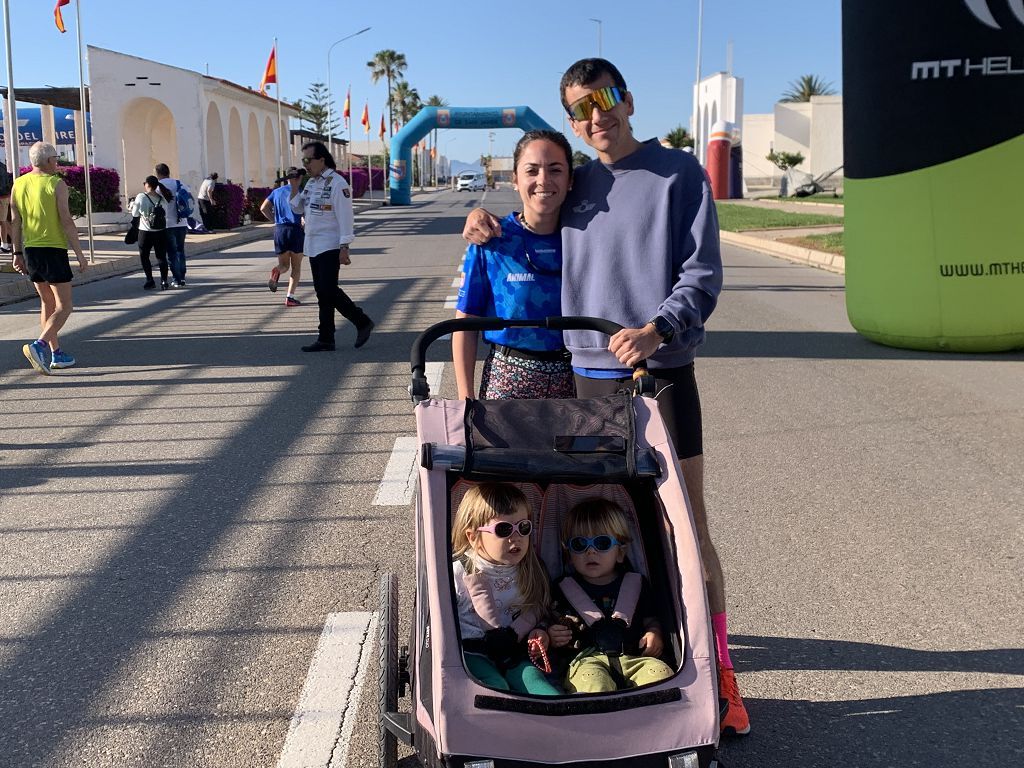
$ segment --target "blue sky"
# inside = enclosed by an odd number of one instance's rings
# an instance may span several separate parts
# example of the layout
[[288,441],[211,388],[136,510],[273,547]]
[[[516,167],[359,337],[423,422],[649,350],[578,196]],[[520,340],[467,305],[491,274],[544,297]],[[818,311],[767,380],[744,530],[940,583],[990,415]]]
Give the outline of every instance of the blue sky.
[[[312,81],[327,82],[327,52],[332,43],[368,25],[372,30],[335,46],[331,55],[331,83],[339,113],[349,83],[352,87],[354,140],[364,137],[357,119],[368,100],[374,127],[387,100],[384,81],[371,85],[366,63],[378,49],[392,48],[407,55],[406,79],[424,97],[439,94],[453,106],[502,106],[527,104],[559,130],[563,125],[557,85],[561,74],[574,60],[598,54],[598,24],[588,19],[600,18],[602,54],[620,67],[635,98],[634,133],[642,139],[663,135],[678,124],[688,125],[696,66],[698,0],[644,0],[640,2],[529,0],[503,3],[444,0],[343,3],[332,0],[302,4],[265,0],[159,0],[138,3],[110,0],[81,0],[86,43],[209,74],[257,87],[275,36],[279,39],[279,71],[282,99],[304,98]],[[817,74],[841,89],[840,0],[704,0],[703,74],[726,69],[728,41],[733,43],[733,73],[744,80],[746,114],[768,112],[791,81],[804,74]],[[74,2],[63,9],[67,33],[61,36],[52,22],[53,0],[10,3],[15,86],[78,85]],[[488,132],[463,130],[442,135],[440,145],[452,158],[473,161],[488,150]],[[492,144],[495,154],[510,154],[520,131],[497,130]],[[587,148],[573,137],[574,147]]]

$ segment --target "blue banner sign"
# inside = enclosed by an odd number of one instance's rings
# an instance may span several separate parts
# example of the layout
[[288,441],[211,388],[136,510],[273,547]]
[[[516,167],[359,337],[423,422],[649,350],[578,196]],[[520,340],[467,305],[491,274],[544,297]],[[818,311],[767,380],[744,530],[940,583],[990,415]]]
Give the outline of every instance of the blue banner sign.
[[[37,107],[19,107],[17,111],[18,119],[18,134],[20,146],[30,146],[36,142],[44,140],[42,125],[41,109]],[[59,146],[66,145],[73,146],[76,142],[76,136],[73,110],[53,107],[55,137],[54,143]],[[0,115],[0,146],[6,146],[6,126],[2,115]],[[90,116],[86,113],[87,135],[91,137],[91,123]]]

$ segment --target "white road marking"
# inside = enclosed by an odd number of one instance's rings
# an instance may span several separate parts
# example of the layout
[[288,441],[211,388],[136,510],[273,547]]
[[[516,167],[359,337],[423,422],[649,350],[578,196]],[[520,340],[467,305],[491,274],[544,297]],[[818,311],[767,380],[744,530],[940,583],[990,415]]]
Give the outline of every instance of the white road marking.
[[[367,677],[378,634],[378,615],[374,612],[367,629],[352,690],[349,696],[350,701],[358,703],[361,699],[363,686]],[[345,768],[348,764],[348,754],[355,723],[355,713],[354,708],[347,711],[342,723],[341,731],[328,768]]]
[[455,309],[458,297],[459,296],[455,295],[445,297],[444,308],[449,309]]
[[[405,436],[396,438],[392,452],[372,504],[376,506],[408,506],[411,502],[414,493],[418,463],[419,442],[416,436]],[[425,373],[431,393],[435,395],[439,392],[443,378],[444,362],[426,362]]]
[[458,277],[454,278],[451,287],[454,288],[461,288],[463,282],[463,278],[461,274]]
[[329,613],[308,672],[295,713],[291,721],[282,753],[277,768],[304,768],[333,765],[332,755],[338,752],[347,753],[359,700],[359,695],[375,643],[376,614],[368,612]]

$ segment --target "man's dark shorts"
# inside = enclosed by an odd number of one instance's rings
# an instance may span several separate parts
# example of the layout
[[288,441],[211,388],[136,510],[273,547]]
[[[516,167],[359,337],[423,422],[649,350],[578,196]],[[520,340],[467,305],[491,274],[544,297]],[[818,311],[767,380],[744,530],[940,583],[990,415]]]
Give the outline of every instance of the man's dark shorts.
[[[650,369],[656,381],[655,391],[661,414],[680,460],[703,454],[702,441],[702,420],[700,404],[693,363],[675,368]],[[633,386],[631,377],[611,379],[597,379],[584,377],[577,374],[575,378],[578,398],[589,398],[605,396]]]
[[47,247],[25,247],[24,252],[28,275],[33,283],[68,283],[72,281],[73,277],[67,249]]
[[304,232],[301,226],[288,224],[276,224],[274,232],[274,238],[275,254],[281,254],[288,252],[299,254],[303,253],[304,243]]

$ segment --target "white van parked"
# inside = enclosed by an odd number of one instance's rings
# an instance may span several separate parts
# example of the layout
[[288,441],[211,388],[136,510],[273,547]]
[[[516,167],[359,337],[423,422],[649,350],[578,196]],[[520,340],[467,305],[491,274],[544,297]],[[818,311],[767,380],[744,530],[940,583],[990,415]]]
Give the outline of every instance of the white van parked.
[[486,189],[486,175],[483,173],[470,171],[466,171],[459,174],[457,178],[456,191],[482,191]]

